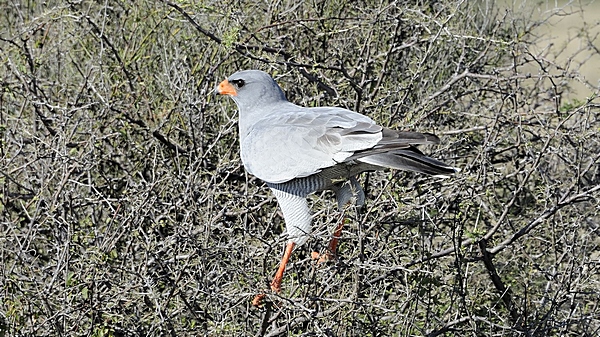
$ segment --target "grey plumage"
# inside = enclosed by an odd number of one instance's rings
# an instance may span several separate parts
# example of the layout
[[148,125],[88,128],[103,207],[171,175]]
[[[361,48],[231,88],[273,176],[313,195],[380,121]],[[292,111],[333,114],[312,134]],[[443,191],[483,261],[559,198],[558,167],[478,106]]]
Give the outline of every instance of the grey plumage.
[[[440,140],[435,135],[415,132],[402,132],[381,127],[368,117],[346,109],[334,107],[305,108],[288,102],[282,90],[268,74],[257,70],[248,70],[235,73],[218,85],[217,93],[229,95],[237,104],[239,111],[239,130],[242,161],[246,170],[267,183],[276,197],[285,218],[288,243],[279,268],[271,285],[272,290],[279,291],[285,267],[294,246],[304,244],[311,232],[311,216],[306,197],[311,193],[324,190],[333,190],[340,208],[354,197],[357,204],[362,204],[365,198],[364,193],[356,178],[359,173],[387,168],[418,172],[438,176],[446,176],[455,173],[457,169],[423,154],[414,145],[437,144]],[[260,303],[264,295],[258,295],[252,303]],[[334,250],[337,242],[329,246]],[[341,232],[340,225],[335,232]]]

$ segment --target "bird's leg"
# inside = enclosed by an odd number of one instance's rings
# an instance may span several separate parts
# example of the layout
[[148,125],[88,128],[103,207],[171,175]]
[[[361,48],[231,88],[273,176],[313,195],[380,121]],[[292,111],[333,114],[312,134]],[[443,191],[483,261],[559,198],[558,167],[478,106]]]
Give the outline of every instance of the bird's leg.
[[337,225],[329,244],[327,251],[323,255],[316,252],[313,252],[310,256],[314,259],[318,259],[317,263],[319,264],[333,259],[336,254],[338,242],[341,236],[343,227],[345,223],[345,218],[343,215],[341,219]]
[[340,222],[338,223],[328,247],[330,253],[331,252],[335,256],[336,252],[338,241],[341,236],[343,227],[345,222],[345,218],[343,215],[342,218]]
[[337,184],[332,188],[336,195],[339,210],[343,213],[340,221],[337,225],[329,244],[327,252],[320,254],[314,251],[311,255],[312,259],[318,259],[318,263],[320,263],[331,260],[335,257],[339,239],[341,236],[343,227],[346,221],[345,217],[343,214],[345,205],[350,203],[354,197],[356,206],[363,206],[365,199],[365,195],[363,190],[359,183],[354,176],[352,176],[342,184]]
[[285,269],[295,245],[295,242],[289,242],[286,246],[285,251],[280,263],[279,267],[271,284],[271,289],[275,292],[280,292],[282,280]]
[[[272,290],[273,291],[278,293],[281,289],[281,285],[284,272],[285,272],[286,266],[289,260],[295,244],[294,242],[289,242],[286,246],[284,254],[282,258],[278,269],[270,285]],[[262,302],[265,297],[265,293],[261,293],[256,295],[252,302],[252,305],[257,307],[262,305]]]

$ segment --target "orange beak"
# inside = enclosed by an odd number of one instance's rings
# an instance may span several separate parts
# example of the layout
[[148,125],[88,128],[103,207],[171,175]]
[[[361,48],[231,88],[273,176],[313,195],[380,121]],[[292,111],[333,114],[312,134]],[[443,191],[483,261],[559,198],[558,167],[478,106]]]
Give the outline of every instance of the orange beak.
[[217,90],[217,94],[226,95],[236,96],[238,94],[237,93],[234,87],[229,83],[227,79],[225,79],[218,85]]

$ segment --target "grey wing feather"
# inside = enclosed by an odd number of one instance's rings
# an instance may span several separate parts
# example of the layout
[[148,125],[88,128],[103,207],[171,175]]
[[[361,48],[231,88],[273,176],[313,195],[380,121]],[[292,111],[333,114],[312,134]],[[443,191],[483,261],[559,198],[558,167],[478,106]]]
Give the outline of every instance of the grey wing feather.
[[273,113],[256,122],[242,142],[242,159],[247,170],[264,181],[275,183],[285,182],[296,178],[308,176],[318,172],[323,169],[344,161],[358,151],[372,148],[382,139],[381,128],[369,118],[351,111],[339,108],[303,108],[299,107],[295,110],[289,110],[284,113]]

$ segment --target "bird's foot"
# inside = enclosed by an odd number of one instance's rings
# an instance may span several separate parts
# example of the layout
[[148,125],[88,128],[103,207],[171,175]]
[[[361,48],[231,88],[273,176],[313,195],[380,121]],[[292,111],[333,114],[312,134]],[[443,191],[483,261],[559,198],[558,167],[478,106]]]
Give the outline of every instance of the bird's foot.
[[[282,277],[278,275],[276,275],[276,276],[273,280],[270,285],[271,289],[274,293],[279,293],[281,290]],[[252,306],[259,307],[263,305],[263,300],[265,299],[266,295],[265,293],[260,293],[255,296],[252,302]]]
[[321,254],[320,253],[315,251],[311,253],[311,257],[313,260],[317,260],[317,265],[323,263],[334,260],[336,259],[336,255],[331,252],[332,251],[327,250],[325,253]]
[[262,293],[255,296],[252,302],[252,305],[255,307],[260,307],[263,305],[263,301],[266,296],[266,294],[264,293]]

